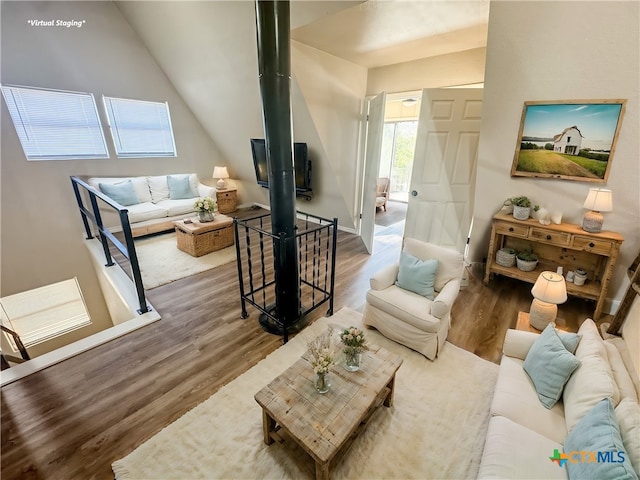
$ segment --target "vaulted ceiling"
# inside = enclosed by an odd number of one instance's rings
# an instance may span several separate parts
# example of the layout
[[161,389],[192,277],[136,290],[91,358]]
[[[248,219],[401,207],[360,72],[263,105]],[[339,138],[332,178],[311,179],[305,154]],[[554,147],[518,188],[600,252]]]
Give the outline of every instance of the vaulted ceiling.
[[293,29],[291,35],[292,39],[368,68],[394,64],[486,46],[489,5],[489,0],[458,1],[454,0],[370,0],[340,10]]

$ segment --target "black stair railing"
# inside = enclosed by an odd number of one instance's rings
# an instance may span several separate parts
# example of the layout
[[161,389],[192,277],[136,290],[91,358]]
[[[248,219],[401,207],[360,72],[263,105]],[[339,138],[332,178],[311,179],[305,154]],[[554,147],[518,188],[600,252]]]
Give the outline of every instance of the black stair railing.
[[16,348],[21,356],[20,358],[10,355],[8,355],[3,352],[0,355],[0,368],[3,370],[10,368],[9,362],[20,363],[30,360],[30,357],[25,347],[18,334],[14,331],[8,328],[3,325],[0,325],[0,330],[6,333],[12,337],[14,343]]
[[299,302],[298,317],[294,323],[295,329],[287,328],[277,316],[275,311],[276,287],[274,262],[277,243],[285,241],[284,235],[275,235],[269,230],[272,216],[269,213],[242,220],[234,219],[238,274],[242,313],[242,318],[248,318],[247,303],[260,310],[260,322],[263,328],[271,333],[283,335],[284,342],[288,342],[288,335],[303,327],[303,323],[298,321],[315,309],[328,302],[327,316],[331,316],[333,312],[336,249],[337,243],[337,218],[331,220],[305,213],[299,213],[295,237],[298,253],[298,279],[297,292],[291,292],[291,301]]
[[[132,276],[135,286],[139,305],[138,314],[144,314],[152,309],[147,303],[138,260],[128,215],[128,210],[107,196],[100,192],[78,177],[70,176],[71,181],[85,231],[87,240],[94,238],[92,227],[96,230],[104,252],[107,267],[115,266],[110,248],[112,244],[129,262]],[[99,207],[100,203],[117,212],[124,239],[124,244],[104,225]],[[84,204],[87,197],[89,201],[90,209]]]

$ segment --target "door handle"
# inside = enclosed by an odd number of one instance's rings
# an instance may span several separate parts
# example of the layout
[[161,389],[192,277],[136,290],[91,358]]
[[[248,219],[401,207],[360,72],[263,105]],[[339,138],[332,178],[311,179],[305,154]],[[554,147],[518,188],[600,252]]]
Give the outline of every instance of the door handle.
[[418,193],[416,190],[412,190],[411,193],[412,196],[415,197],[419,194]]

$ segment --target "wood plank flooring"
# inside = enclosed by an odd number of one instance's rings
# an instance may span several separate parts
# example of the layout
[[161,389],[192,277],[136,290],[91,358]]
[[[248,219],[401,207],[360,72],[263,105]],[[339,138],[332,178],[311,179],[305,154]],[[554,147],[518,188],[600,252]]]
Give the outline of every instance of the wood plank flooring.
[[[236,267],[233,263],[149,291],[149,300],[163,316],[160,321],[4,387],[1,391],[1,473],[3,479],[113,479],[111,463],[125,455],[280,346],[280,338],[263,332],[258,325],[257,312],[249,308],[249,319],[241,319]],[[454,308],[449,341],[495,363],[499,360],[504,332],[515,325],[518,310],[528,310],[531,301],[530,286],[511,279],[496,277],[487,288],[481,282],[481,273],[471,272],[468,286],[462,291]],[[346,306],[362,312],[370,275],[397,259],[400,251],[400,239],[386,234],[375,241],[375,255],[369,256],[357,235],[339,232],[334,311]],[[570,326],[576,326],[591,313],[592,304],[575,298],[560,307],[560,314]],[[325,314],[326,308],[321,307],[310,315],[312,321]]]

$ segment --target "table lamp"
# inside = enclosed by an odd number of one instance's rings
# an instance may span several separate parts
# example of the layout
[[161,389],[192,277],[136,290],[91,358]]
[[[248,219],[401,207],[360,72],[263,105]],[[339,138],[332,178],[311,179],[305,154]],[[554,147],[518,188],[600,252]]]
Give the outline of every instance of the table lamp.
[[591,210],[584,215],[582,223],[582,229],[591,233],[599,233],[602,229],[604,219],[602,214],[599,212],[608,212],[612,211],[612,190],[596,188],[590,188],[589,193],[584,203],[583,208]]
[[222,189],[226,188],[226,184],[225,179],[230,178],[226,167],[219,166],[215,166],[212,177],[219,179],[216,184],[218,189]]
[[557,304],[564,303],[567,299],[567,294],[565,280],[561,274],[549,271],[543,271],[537,279],[531,291],[534,298],[531,305],[530,312],[530,325],[538,330],[543,330],[549,323],[554,322],[557,314]]

